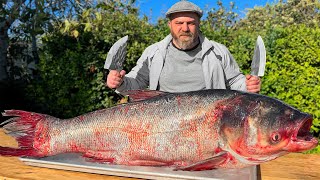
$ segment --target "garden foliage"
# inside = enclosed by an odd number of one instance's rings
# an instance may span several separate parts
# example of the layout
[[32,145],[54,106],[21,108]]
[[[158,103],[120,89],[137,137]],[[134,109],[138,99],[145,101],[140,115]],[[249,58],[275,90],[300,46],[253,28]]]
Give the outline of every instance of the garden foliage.
[[58,117],[67,118],[95,110],[115,105],[120,97],[112,90],[105,87],[105,73],[103,67],[107,54],[113,43],[125,35],[129,35],[129,41],[127,51],[127,58],[123,68],[128,72],[131,69],[142,52],[147,46],[161,39],[157,30],[144,19],[140,19],[137,14],[135,9],[130,8],[117,4],[110,5],[104,4],[99,4],[96,9],[87,9],[75,20],[70,21],[66,20],[61,24],[55,26],[56,30],[42,37],[42,45],[40,51],[40,63],[38,64],[39,78],[34,80],[27,88],[27,94],[35,111],[47,113]]

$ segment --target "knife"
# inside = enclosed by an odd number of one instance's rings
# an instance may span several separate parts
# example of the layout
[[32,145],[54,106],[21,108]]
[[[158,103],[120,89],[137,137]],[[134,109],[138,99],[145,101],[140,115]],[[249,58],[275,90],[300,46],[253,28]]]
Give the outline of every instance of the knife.
[[104,66],[104,69],[111,70],[116,70],[120,72],[123,68],[123,62],[125,61],[126,55],[127,46],[128,36],[124,36],[115,43],[113,45],[110,49],[107,56]]
[[251,73],[249,74],[256,76],[262,77],[264,74],[266,62],[266,52],[264,43],[261,37],[262,36],[258,36],[256,43],[255,50],[254,48],[254,53],[251,65]]

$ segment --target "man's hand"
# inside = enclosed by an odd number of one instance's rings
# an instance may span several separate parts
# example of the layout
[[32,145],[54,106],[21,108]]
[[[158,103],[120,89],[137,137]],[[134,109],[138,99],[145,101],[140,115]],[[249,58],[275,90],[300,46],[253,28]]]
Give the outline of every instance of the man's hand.
[[259,93],[261,88],[261,84],[260,77],[251,75],[246,75],[246,83],[247,91],[250,92],[255,93]]
[[117,70],[110,70],[110,71],[107,77],[106,85],[110,88],[115,89],[113,88],[117,88],[122,84],[125,74],[127,73],[123,70],[122,69],[119,73]]

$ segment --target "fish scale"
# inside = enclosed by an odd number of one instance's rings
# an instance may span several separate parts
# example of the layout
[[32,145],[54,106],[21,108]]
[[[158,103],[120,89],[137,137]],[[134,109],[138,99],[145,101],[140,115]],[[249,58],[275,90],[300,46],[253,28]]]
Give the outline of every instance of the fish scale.
[[[19,145],[19,149],[0,147],[0,155],[11,156],[31,156],[38,157],[49,156],[62,153],[82,153],[84,157],[89,158],[97,162],[105,162],[126,165],[161,166],[172,166],[179,170],[206,170],[216,168],[238,168],[257,164],[268,161],[290,152],[302,151],[314,148],[317,144],[317,140],[309,133],[312,120],[311,116],[296,109],[278,100],[266,96],[230,90],[205,90],[183,93],[167,93],[156,91],[143,91],[132,92],[133,102],[92,112],[69,119],[60,119],[46,115],[17,110],[7,110],[2,115],[17,116],[2,124],[4,129],[11,135],[16,136]],[[144,100],[134,100],[137,96],[145,97]],[[275,134],[281,139],[274,141]]]
[[[120,106],[116,107],[113,116],[108,116],[104,120],[106,112],[102,113],[101,114],[98,110],[97,114],[87,115],[89,117],[96,117],[94,118],[88,118],[92,120],[85,120],[78,122],[74,122],[68,123],[73,125],[73,127],[68,127],[68,125],[62,124],[61,127],[57,127],[57,129],[64,128],[64,132],[69,132],[69,131],[73,134],[82,130],[84,128],[79,128],[78,126],[88,127],[92,127],[93,130],[97,127],[101,128],[116,127],[119,131],[114,134],[121,134],[125,129],[126,131],[125,125],[129,125],[133,126],[129,129],[132,129],[136,132],[140,130],[145,130],[146,124],[154,122],[160,122],[157,124],[167,124],[163,122],[171,122],[170,126],[174,131],[170,130],[164,138],[162,134],[169,130],[167,125],[162,127],[157,125],[153,126],[154,128],[150,129],[151,137],[149,141],[152,141],[152,139],[159,139],[160,142],[165,142],[160,145],[163,146],[168,146],[167,140],[170,139],[170,149],[174,148],[176,147],[171,145],[176,137],[182,136],[179,132],[182,127],[177,126],[181,120],[184,112],[203,108],[203,104],[197,103],[199,107],[196,106],[191,108],[185,106],[179,107],[177,101],[174,99],[170,100],[159,100],[163,102],[156,101],[148,104],[148,108],[144,108],[143,104],[134,104],[131,106],[126,114],[117,113],[123,111],[119,110],[125,108],[125,106]],[[172,157],[171,158],[181,153],[185,156],[189,154],[195,153],[188,148],[188,143],[196,143],[195,141],[185,140],[184,141],[187,141],[187,145],[183,146],[178,144],[180,150],[168,155]],[[163,108],[161,113],[166,112],[167,117],[163,119],[159,119],[157,115],[159,111],[153,111],[159,109],[155,107],[157,107],[163,103],[167,105]],[[87,142],[88,138],[78,136],[74,138],[67,137],[69,136],[64,135],[69,141],[76,138],[81,139],[85,139],[88,145],[88,150],[91,142]],[[187,98],[183,100],[188,101],[179,103],[192,103],[192,101],[199,101],[199,98]],[[113,136],[108,133],[109,137],[105,137],[106,142],[113,142],[109,139],[112,139],[114,135]],[[156,159],[159,158],[163,158],[163,152],[158,151]],[[190,117],[184,115],[184,117],[189,117],[183,120],[191,119],[195,116],[190,111]],[[58,141],[53,144],[64,144],[69,143],[66,141],[60,142]],[[143,152],[146,152],[145,156],[149,156],[153,155],[147,150]],[[116,141],[118,145],[126,144],[127,142]],[[115,143],[115,145],[111,148],[115,148],[119,151],[123,151],[123,149],[119,149]],[[100,149],[94,149],[102,151],[109,150],[99,146]],[[139,147],[138,145],[134,148],[129,148],[130,151]],[[123,124],[118,124],[118,119]],[[83,144],[83,142],[78,142],[78,144]],[[186,144],[185,142],[181,142],[180,144]],[[143,117],[138,119],[134,117]],[[102,125],[97,125],[97,122],[98,122]],[[94,134],[91,137],[96,138]],[[107,124],[106,121],[111,121]],[[128,138],[121,138],[123,139],[129,139]],[[82,125],[83,122],[86,125]],[[156,133],[158,135],[152,135]],[[139,139],[139,136],[135,137]],[[53,138],[52,141],[56,141]],[[152,145],[157,147],[155,144]],[[88,133],[93,134],[93,132]],[[137,142],[133,144],[138,144]],[[200,146],[194,145],[198,147]],[[91,149],[94,147],[90,147]]]

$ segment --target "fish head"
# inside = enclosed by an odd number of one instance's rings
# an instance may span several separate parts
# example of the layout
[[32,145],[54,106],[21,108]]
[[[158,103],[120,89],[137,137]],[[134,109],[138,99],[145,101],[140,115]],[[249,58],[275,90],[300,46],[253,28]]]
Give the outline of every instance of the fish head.
[[221,127],[225,141],[230,149],[229,150],[234,157],[246,164],[257,164],[274,159],[280,156],[293,152],[300,152],[316,148],[318,141],[310,132],[313,120],[311,115],[300,111],[276,99],[260,95],[251,95],[249,96],[243,96],[235,99],[233,103],[230,104],[232,112],[226,111],[224,115],[226,120]]

